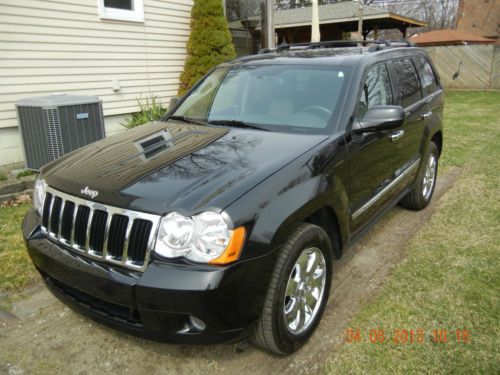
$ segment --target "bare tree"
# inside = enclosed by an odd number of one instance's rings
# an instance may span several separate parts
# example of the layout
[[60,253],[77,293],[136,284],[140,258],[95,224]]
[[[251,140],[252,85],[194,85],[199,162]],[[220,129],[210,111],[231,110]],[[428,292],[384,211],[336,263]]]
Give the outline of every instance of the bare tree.
[[[312,5],[311,0],[275,0],[275,3],[276,9],[291,9],[296,8],[307,7]],[[346,0],[318,0],[319,5],[329,4],[334,3],[340,2]]]
[[260,0],[226,0],[226,11],[228,20],[231,21],[242,19],[247,19],[247,18],[260,15],[261,8],[260,7]]
[[369,0],[365,0],[365,4],[370,5],[374,5],[386,7],[391,12],[417,19],[425,21],[428,23],[428,27],[422,29],[419,31],[427,31],[446,28],[455,28],[458,14],[458,0]]

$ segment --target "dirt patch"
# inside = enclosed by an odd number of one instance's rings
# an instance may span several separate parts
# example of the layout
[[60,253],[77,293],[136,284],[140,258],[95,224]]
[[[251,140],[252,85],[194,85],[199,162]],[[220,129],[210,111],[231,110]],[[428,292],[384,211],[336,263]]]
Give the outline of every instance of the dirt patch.
[[315,373],[321,369],[327,356],[343,343],[345,330],[350,319],[368,302],[372,299],[391,271],[404,257],[407,242],[429,219],[438,206],[441,197],[455,180],[459,173],[459,169],[453,169],[439,178],[432,204],[425,211],[413,212],[396,207],[359,242],[347,251],[342,259],[335,262],[332,292],[322,321],[314,336],[300,351],[286,358],[277,357],[258,350],[246,344],[207,346],[181,346],[157,343],[136,338],[95,323],[75,313],[57,300],[46,289],[39,289],[30,297],[15,304],[13,312],[20,320],[7,323],[0,322],[0,373],[13,374],[35,373],[40,374],[66,373],[79,374],[137,373],[160,374],[272,374],[280,372],[295,373]]

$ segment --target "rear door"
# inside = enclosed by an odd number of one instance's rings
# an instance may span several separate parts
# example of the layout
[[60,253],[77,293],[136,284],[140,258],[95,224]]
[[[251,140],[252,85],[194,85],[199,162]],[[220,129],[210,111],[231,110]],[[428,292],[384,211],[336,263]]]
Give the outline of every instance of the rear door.
[[424,119],[424,126],[430,129],[439,127],[442,122],[443,110],[443,91],[440,85],[438,77],[432,66],[428,57],[423,54],[418,54],[414,60],[420,79],[425,104],[422,116]]
[[399,59],[393,60],[389,63],[392,68],[392,74],[397,86],[397,96],[398,104],[402,106],[405,110],[405,121],[402,130],[401,138],[399,140],[402,151],[402,155],[404,162],[402,166],[403,171],[411,168],[410,177],[415,176],[421,155],[420,154],[425,124],[425,120],[428,111],[425,100],[422,94],[422,89],[417,71],[413,61],[410,57],[406,57]]

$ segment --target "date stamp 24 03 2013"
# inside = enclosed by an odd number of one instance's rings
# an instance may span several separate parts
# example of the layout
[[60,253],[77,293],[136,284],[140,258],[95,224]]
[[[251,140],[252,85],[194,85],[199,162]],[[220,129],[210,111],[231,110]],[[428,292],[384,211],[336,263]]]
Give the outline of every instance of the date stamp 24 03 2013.
[[449,342],[455,342],[461,344],[467,344],[471,342],[471,334],[469,330],[465,329],[460,329],[448,330],[443,328],[428,330],[418,328],[416,329],[394,329],[389,331],[382,329],[371,329],[363,331],[359,328],[349,328],[345,330],[345,342],[350,344],[354,343],[369,342],[375,344],[391,343],[396,345],[401,344],[422,344],[426,342],[441,344],[445,344]]

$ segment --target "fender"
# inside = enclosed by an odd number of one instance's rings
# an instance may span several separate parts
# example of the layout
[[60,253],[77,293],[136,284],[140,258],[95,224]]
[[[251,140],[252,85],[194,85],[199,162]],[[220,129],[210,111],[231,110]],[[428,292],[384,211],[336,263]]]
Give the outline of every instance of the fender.
[[249,229],[246,246],[242,254],[242,259],[263,255],[272,250],[283,238],[289,231],[294,224],[302,222],[315,212],[324,207],[332,207],[338,220],[342,246],[349,237],[349,213],[348,198],[346,192],[348,177],[348,165],[344,161],[347,153],[343,135],[331,138],[306,153],[255,187],[238,200],[224,210],[232,219],[234,226],[246,225]]

